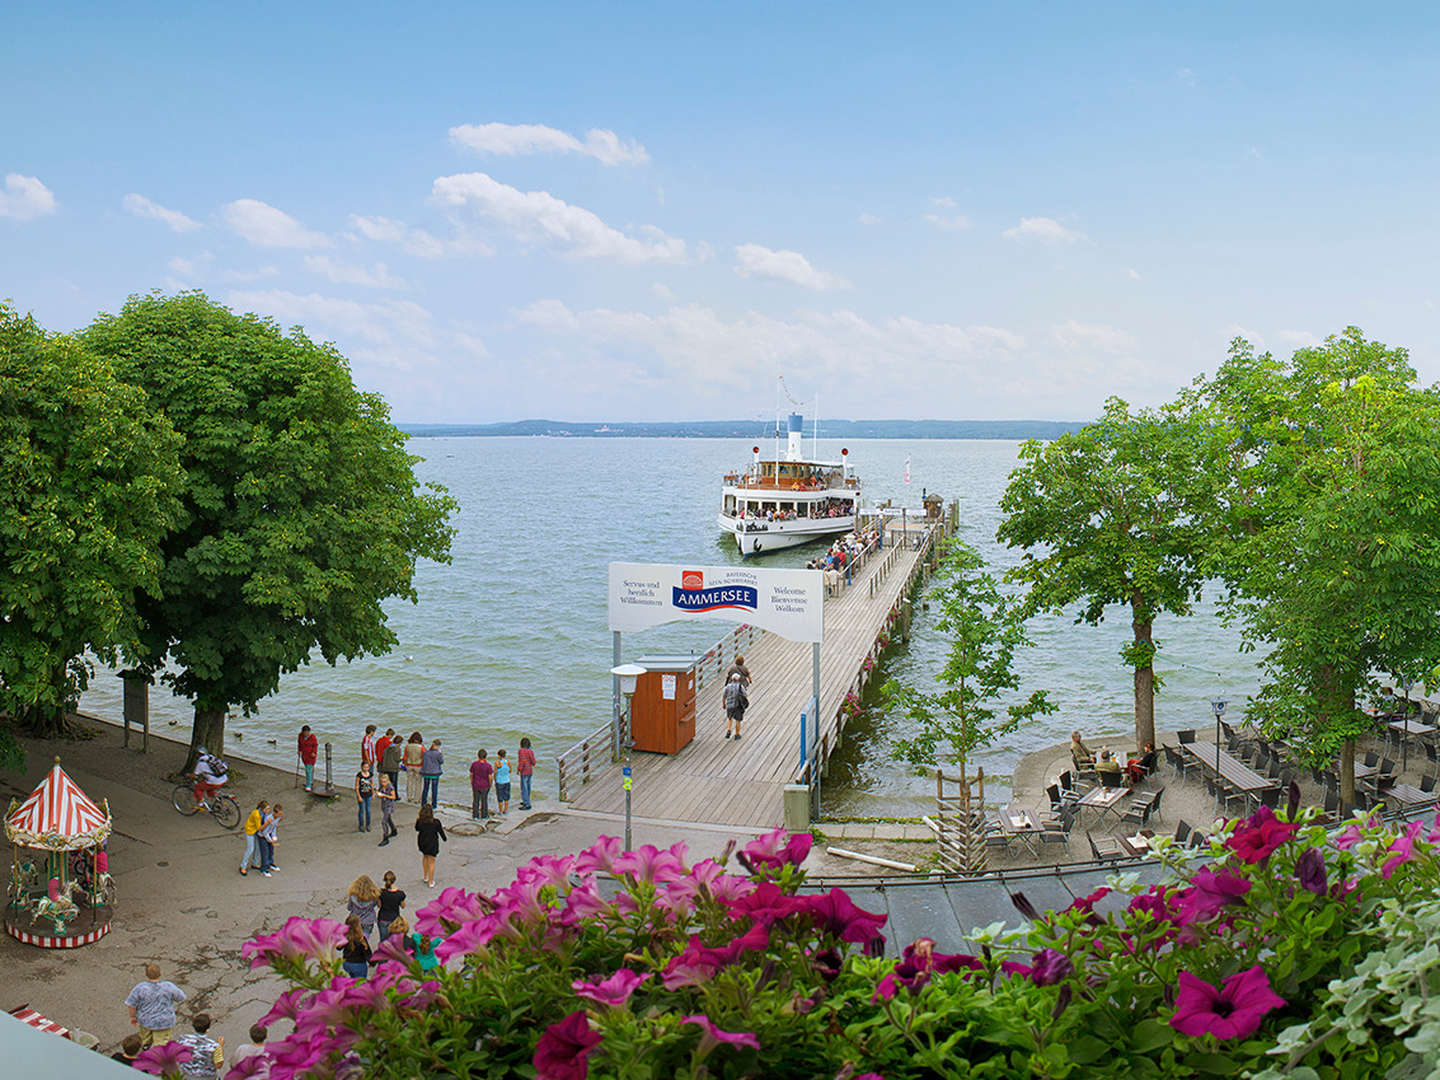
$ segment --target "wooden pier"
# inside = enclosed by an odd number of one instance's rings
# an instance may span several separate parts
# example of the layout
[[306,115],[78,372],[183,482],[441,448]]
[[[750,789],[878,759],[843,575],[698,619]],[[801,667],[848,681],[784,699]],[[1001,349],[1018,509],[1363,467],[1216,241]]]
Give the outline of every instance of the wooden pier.
[[[807,751],[813,763],[809,773],[801,759],[800,737],[801,717],[812,697],[812,648],[809,643],[788,641],[773,634],[747,627],[728,635],[702,661],[698,686],[695,739],[675,756],[636,752],[633,756],[632,812],[636,817],[770,828],[784,824],[784,788],[824,770],[841,739],[849,713],[844,704],[849,693],[858,696],[870,678],[880,653],[894,637],[908,635],[911,586],[928,575],[944,525],[936,521],[911,521],[904,532],[897,528],[887,535],[887,545],[869,552],[836,596],[827,596],[821,660],[818,725],[812,720]],[[624,806],[621,766],[610,761],[608,726],[559,758],[561,797],[577,809],[615,811]],[[744,656],[753,679],[740,741],[726,740],[720,676],[738,651]]]

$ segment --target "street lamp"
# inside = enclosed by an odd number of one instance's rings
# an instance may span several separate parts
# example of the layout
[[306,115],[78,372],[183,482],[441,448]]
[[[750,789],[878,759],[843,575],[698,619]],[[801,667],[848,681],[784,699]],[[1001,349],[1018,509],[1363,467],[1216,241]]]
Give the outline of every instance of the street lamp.
[[1221,783],[1222,777],[1220,766],[1221,728],[1221,718],[1226,709],[1227,701],[1222,697],[1211,697],[1210,702],[1215,718],[1215,779],[1217,814],[1219,809],[1222,791]]
[[1414,680],[1407,680],[1402,684],[1405,696],[1404,725],[1402,733],[1402,778],[1408,767],[1408,743],[1410,720],[1410,712],[1409,708],[1411,691],[1415,685]]
[[625,716],[621,739],[624,755],[622,773],[625,796],[625,851],[631,851],[631,793],[632,781],[631,758],[631,711],[633,695],[636,689],[638,677],[648,670],[641,665],[630,663],[613,667],[610,673],[619,679],[620,690],[625,702]]

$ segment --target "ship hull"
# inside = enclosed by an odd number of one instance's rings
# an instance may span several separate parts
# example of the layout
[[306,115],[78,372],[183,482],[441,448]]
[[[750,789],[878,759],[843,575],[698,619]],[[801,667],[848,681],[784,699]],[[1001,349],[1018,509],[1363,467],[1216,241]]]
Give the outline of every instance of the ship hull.
[[817,541],[837,538],[853,531],[855,520],[853,515],[824,519],[777,522],[743,521],[723,515],[716,517],[720,528],[734,538],[742,556],[749,557]]

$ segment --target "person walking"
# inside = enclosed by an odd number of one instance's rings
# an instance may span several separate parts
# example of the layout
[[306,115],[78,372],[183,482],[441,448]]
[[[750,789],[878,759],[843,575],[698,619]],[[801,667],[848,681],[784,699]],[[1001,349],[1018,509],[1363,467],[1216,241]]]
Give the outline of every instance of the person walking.
[[148,963],[145,967],[145,979],[134,986],[123,1003],[128,1007],[131,1026],[137,1026],[144,1048],[171,1041],[177,1022],[175,1004],[186,999],[186,993],[172,982],[161,979],[162,970],[158,964]]
[[346,919],[346,936],[341,948],[342,968],[346,974],[353,978],[360,979],[367,978],[372,949],[357,917],[352,914]]
[[245,847],[239,869],[240,875],[245,876],[252,865],[262,866],[258,836],[269,806],[268,801],[261,799],[249,815],[244,825]]
[[214,1038],[207,1035],[212,1021],[208,1013],[200,1012],[192,1017],[193,1032],[181,1036],[175,1041],[189,1048],[193,1056],[181,1066],[181,1073],[185,1080],[212,1080],[219,1076],[219,1071],[224,1062],[224,1037]]
[[737,654],[733,662],[725,673],[727,683],[733,675],[737,673],[741,675],[743,685],[748,690],[752,680],[751,674],[742,655]]
[[442,823],[434,818],[432,806],[423,803],[414,826],[417,833],[417,846],[422,856],[422,872],[427,886],[434,887],[435,860],[439,849],[439,840],[449,841]]
[[398,780],[404,753],[404,745],[398,737],[390,740],[381,755],[380,772],[389,778],[392,789],[398,798],[399,788]]
[[308,792],[312,791],[315,765],[318,757],[318,740],[308,724],[301,727],[297,743],[297,752],[304,767],[305,781],[304,789]]
[[531,809],[531,794],[532,778],[536,762],[535,756],[528,737],[522,737],[517,755],[516,770],[519,776],[520,790],[520,809],[525,810]]
[[261,869],[264,876],[270,877],[278,868],[274,860],[275,846],[278,842],[278,823],[283,815],[283,806],[277,803],[270,810],[264,820],[258,835],[260,845]]
[[382,839],[377,846],[386,846],[392,837],[398,834],[398,830],[393,822],[393,814],[397,796],[394,786],[388,774],[382,773],[379,778],[377,793],[380,802],[382,821]]
[[738,740],[741,736],[740,730],[744,712],[748,704],[748,696],[740,672],[735,672],[730,675],[723,692],[723,698],[727,721],[726,739],[732,738],[732,727],[734,739]]
[[420,732],[414,731],[404,746],[402,762],[407,779],[407,802],[420,803],[422,796],[422,785],[421,770],[425,746]]
[[487,750],[479,749],[475,760],[470,764],[469,768],[472,790],[472,820],[483,820],[489,817],[488,799],[494,768],[487,760]]
[[394,738],[394,728],[388,728],[385,734],[378,737],[375,744],[375,767],[377,772],[381,770],[384,754],[390,743]]
[[377,764],[376,745],[376,735],[377,725],[371,724],[366,726],[361,746],[361,761],[370,763],[374,768]]
[[396,874],[388,869],[383,876],[383,884],[380,890],[377,912],[378,941],[382,942],[392,933],[392,924],[399,918],[406,899],[406,892],[396,888]]
[[373,781],[370,762],[363,761],[356,775],[354,783],[354,789],[357,800],[357,831],[370,831],[371,825],[371,801],[373,794]]
[[421,765],[422,789],[422,804],[427,803],[432,809],[438,805],[438,783],[443,771],[444,758],[441,749],[441,740],[436,738],[424,752]]
[[350,915],[356,918],[363,933],[368,937],[375,927],[380,896],[380,891],[370,877],[362,874],[353,881],[347,893],[347,907]]
[[511,776],[510,765],[506,758],[506,752],[503,748],[497,752],[497,761],[495,765],[495,788],[497,809],[500,814],[508,813],[511,789]]

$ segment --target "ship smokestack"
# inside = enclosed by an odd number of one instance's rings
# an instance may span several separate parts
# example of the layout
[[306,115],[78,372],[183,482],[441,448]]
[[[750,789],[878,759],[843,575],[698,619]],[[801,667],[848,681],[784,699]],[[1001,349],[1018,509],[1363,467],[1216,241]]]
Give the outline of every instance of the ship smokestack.
[[788,436],[787,459],[793,461],[802,460],[801,444],[803,423],[803,415],[796,413],[790,413],[788,419]]

